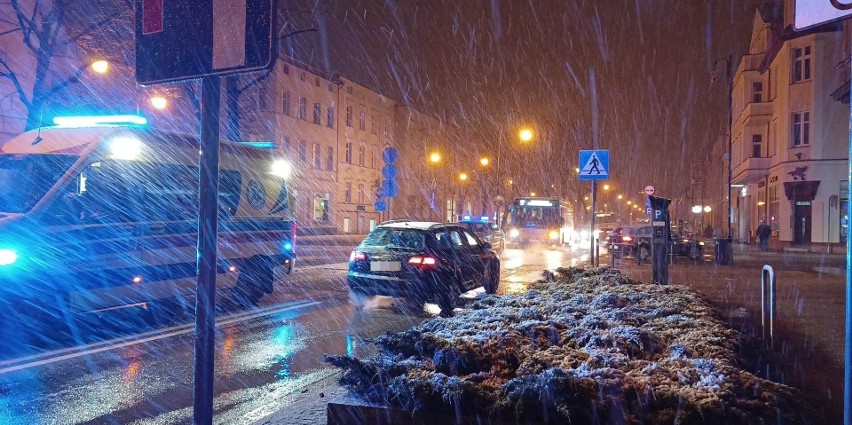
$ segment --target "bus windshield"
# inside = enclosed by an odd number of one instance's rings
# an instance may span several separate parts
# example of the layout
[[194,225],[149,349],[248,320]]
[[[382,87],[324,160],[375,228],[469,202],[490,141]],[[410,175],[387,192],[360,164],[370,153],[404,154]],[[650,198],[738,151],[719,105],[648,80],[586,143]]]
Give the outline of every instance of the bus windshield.
[[552,207],[540,206],[514,206],[512,221],[516,226],[527,227],[544,227],[561,226],[559,206]]
[[74,163],[78,157],[73,155],[39,154],[0,154],[0,212],[11,213],[26,213],[37,203],[58,180]]

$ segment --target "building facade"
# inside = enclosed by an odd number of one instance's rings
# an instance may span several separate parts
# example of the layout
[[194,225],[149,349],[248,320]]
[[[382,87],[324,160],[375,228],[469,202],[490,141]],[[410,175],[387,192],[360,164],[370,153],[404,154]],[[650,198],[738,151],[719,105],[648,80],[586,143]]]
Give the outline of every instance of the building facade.
[[732,139],[733,239],[745,242],[754,241],[757,226],[764,220],[772,227],[772,245],[779,248],[796,247],[817,250],[845,241],[847,230],[844,205],[848,194],[847,166],[848,156],[848,125],[849,107],[833,99],[832,94],[837,88],[835,67],[842,59],[842,32],[836,23],[803,32],[793,32],[791,3],[787,2],[783,13],[770,9],[757,10],[755,16],[749,51],[740,61],[733,76],[731,99],[732,116],[731,135]]

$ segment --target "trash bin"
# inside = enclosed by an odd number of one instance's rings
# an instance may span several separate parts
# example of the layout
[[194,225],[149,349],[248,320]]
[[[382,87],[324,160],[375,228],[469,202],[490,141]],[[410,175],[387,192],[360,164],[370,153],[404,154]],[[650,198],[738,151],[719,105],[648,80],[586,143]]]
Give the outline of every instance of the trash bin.
[[715,238],[714,256],[716,264],[723,265],[733,265],[733,253],[732,238]]

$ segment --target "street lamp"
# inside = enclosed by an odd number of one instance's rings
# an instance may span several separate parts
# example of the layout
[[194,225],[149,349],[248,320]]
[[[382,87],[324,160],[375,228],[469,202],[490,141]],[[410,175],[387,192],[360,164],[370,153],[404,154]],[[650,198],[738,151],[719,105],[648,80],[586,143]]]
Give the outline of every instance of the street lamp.
[[91,63],[90,66],[93,71],[99,74],[104,74],[108,72],[109,70],[109,64],[110,63],[105,60],[96,60]]
[[529,128],[523,128],[518,132],[518,136],[521,141],[526,143],[532,141],[534,134],[533,130]]
[[[728,141],[728,152],[727,150],[728,168],[727,201],[728,205],[727,230],[727,239],[732,239],[732,195],[731,191],[732,179],[732,136],[731,132],[732,118],[732,75],[731,71],[732,63],[732,56],[730,55],[726,58],[720,58],[715,61],[713,67],[713,73],[717,72],[717,66],[720,62],[724,61],[726,65],[725,69],[726,75],[726,80],[728,92],[728,124],[726,134]],[[716,77],[712,77],[710,81],[715,81]]]
[[623,195],[619,194],[617,197],[618,200],[622,200],[623,199]]
[[609,184],[605,184],[603,187],[603,190],[607,191],[610,190],[610,186]]
[[155,109],[162,110],[166,108],[168,104],[168,102],[166,98],[162,96],[157,95],[150,98],[150,102],[151,104]]
[[467,181],[469,177],[468,174],[464,173],[460,173],[458,177],[461,182],[463,182]]
[[440,153],[436,152],[432,152],[429,156],[429,162],[433,164],[439,164],[442,158]]
[[484,157],[479,160],[481,166],[485,167],[489,165],[490,161],[488,158]]

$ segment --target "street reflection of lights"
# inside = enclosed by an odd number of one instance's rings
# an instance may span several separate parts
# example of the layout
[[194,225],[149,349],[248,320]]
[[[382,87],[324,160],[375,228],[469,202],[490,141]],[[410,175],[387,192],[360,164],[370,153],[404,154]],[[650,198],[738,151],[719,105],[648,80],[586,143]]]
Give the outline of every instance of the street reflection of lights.
[[553,270],[563,266],[563,261],[564,257],[562,251],[545,251],[545,267],[549,270]]
[[524,265],[524,251],[519,249],[506,249],[504,252],[504,256],[505,260],[502,262],[505,269],[515,269],[520,267]]
[[126,367],[124,375],[126,381],[131,381],[138,377],[140,373],[142,364],[139,360],[132,360]]
[[510,294],[520,294],[525,293],[528,289],[528,283],[519,281],[517,282],[510,282],[506,285],[505,293]]

